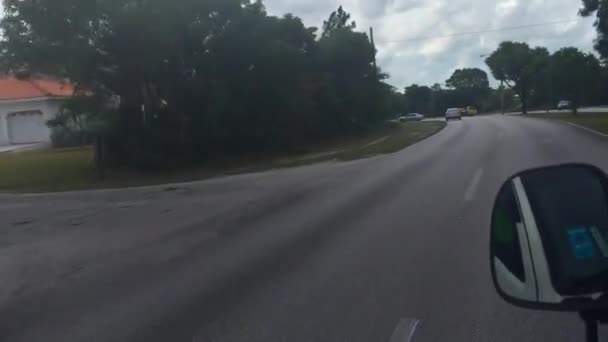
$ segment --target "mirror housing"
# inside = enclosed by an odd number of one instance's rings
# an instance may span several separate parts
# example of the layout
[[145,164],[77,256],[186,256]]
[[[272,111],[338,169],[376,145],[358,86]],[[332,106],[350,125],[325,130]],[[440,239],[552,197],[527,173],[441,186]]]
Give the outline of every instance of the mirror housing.
[[608,178],[603,171],[593,166],[578,164],[568,164],[525,171],[510,178],[501,188],[496,198],[492,215],[490,242],[490,260],[492,276],[495,288],[502,298],[514,305],[534,309],[564,311],[602,310],[608,308]]

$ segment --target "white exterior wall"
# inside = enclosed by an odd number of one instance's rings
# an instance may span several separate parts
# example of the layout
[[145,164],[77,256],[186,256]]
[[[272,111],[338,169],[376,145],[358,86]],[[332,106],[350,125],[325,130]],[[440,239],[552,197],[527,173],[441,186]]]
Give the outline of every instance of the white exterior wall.
[[[8,115],[15,112],[32,111],[39,110],[42,114],[45,122],[48,120],[53,118],[60,110],[62,101],[58,99],[41,98],[41,99],[6,101],[0,101],[0,146],[10,144],[10,135],[8,129]],[[40,137],[40,142],[50,142],[50,138],[51,130],[47,128],[46,133]]]

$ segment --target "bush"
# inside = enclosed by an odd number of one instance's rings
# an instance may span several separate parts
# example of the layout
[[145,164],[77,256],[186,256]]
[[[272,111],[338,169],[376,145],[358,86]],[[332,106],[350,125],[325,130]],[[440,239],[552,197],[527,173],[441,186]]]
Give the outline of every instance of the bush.
[[51,133],[51,140],[53,147],[61,148],[70,147],[75,147],[89,144],[93,143],[91,137],[85,132],[75,132],[62,127],[53,127]]

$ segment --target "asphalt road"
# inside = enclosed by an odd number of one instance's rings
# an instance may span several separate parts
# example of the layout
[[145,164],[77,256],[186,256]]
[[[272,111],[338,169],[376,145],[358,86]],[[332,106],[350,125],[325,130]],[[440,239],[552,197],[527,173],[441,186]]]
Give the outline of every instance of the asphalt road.
[[399,153],[346,163],[331,163],[223,178],[179,186],[110,191],[22,196],[0,195],[0,341],[333,341],[408,341],[410,327],[415,327],[412,341],[581,341],[584,327],[574,314],[534,312],[509,306],[495,294],[489,273],[488,243],[490,212],[494,197],[501,183],[514,172],[531,167],[563,162],[590,162],[608,171],[607,139],[563,124],[520,117],[486,116],[451,123],[440,133]]

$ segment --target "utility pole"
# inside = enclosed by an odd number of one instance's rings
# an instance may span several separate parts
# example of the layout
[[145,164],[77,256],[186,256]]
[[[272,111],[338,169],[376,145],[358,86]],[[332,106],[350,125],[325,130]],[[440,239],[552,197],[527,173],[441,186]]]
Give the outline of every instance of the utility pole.
[[377,73],[376,53],[376,49],[374,40],[373,27],[370,27],[370,40],[374,50],[373,61],[373,66],[376,73]]
[[502,115],[505,115],[505,108],[504,104],[505,88],[503,84],[503,80],[501,80],[501,111]]

